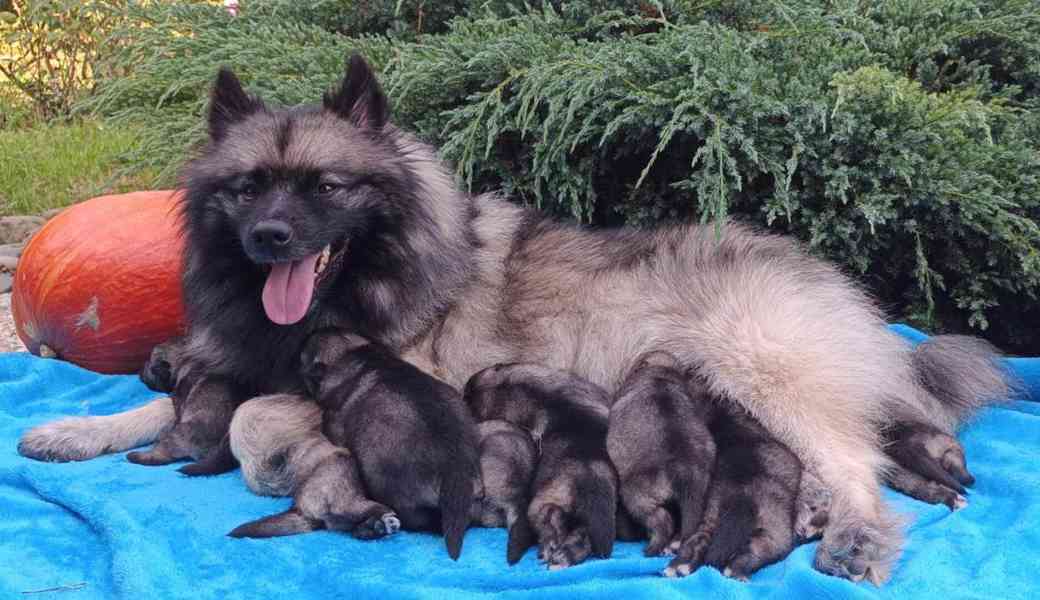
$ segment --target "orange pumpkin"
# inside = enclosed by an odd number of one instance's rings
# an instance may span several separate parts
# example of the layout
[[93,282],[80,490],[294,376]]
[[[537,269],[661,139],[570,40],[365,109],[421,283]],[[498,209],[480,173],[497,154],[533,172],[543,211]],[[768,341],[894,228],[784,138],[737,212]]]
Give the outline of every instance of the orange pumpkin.
[[183,248],[177,191],[164,190],[102,196],[71,206],[47,222],[28,242],[17,265],[12,294],[12,310],[18,335],[33,354],[64,359],[88,369],[104,373],[137,373],[155,345],[184,331],[184,320],[181,289],[181,259]]

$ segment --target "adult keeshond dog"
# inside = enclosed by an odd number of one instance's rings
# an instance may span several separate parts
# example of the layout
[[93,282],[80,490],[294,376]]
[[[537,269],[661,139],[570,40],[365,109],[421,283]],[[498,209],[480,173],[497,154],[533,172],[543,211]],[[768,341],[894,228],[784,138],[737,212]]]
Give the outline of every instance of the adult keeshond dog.
[[[246,93],[233,73],[222,69],[215,82],[209,109],[209,143],[186,168],[184,293],[190,329],[176,374],[235,404],[255,394],[299,390],[298,356],[307,333],[322,327],[344,327],[385,345],[424,370],[460,388],[470,375],[495,363],[526,361],[568,370],[614,391],[639,356],[656,349],[669,352],[706,381],[712,393],[738,403],[789,447],[835,492],[830,522],[816,556],[818,569],[845,577],[884,581],[901,545],[901,528],[880,497],[880,480],[889,462],[879,441],[886,425],[904,420],[930,424],[950,434],[974,408],[1006,394],[1005,377],[986,344],[969,338],[938,338],[925,360],[887,328],[879,310],[862,290],[834,266],[810,256],[794,241],[729,223],[717,236],[712,226],[685,225],[646,230],[593,231],[557,222],[491,194],[475,196],[460,191],[434,149],[390,124],[387,100],[366,62],[355,55],[341,84],[315,106],[275,108]],[[175,424],[176,412],[167,398],[120,415],[62,420],[27,431],[19,447],[23,455],[50,460],[79,460],[153,441]]]

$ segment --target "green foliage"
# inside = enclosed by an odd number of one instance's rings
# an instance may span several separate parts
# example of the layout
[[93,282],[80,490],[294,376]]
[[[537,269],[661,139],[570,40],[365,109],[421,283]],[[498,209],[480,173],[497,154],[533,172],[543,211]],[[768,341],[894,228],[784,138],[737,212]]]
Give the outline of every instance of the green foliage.
[[19,214],[34,214],[73,203],[99,194],[144,189],[152,174],[142,171],[131,177],[121,175],[122,157],[126,150],[133,147],[138,132],[121,127],[108,127],[92,120],[73,123],[60,123],[10,131],[0,130],[0,208],[0,215]]
[[43,118],[67,117],[74,102],[92,87],[98,64],[104,50],[107,34],[120,22],[127,3],[123,0],[14,0],[7,3],[0,15],[0,96],[8,100],[18,94],[30,101],[36,113]]
[[348,50],[362,51],[382,70],[398,121],[441,147],[472,191],[503,188],[515,199],[589,223],[646,225],[665,220],[734,218],[795,235],[869,285],[896,317],[938,330],[981,330],[1006,348],[1040,352],[1040,255],[1040,15],[1034,0],[781,0],[515,1],[328,0],[310,2],[243,2],[242,16],[232,19],[213,5],[153,5],[135,9],[134,20],[148,25],[120,30],[117,57],[108,68],[131,76],[104,80],[87,106],[116,121],[148,123],[137,163],[169,170],[200,137],[205,91],[218,65],[234,66],[252,90],[284,104],[315,100],[339,76]]

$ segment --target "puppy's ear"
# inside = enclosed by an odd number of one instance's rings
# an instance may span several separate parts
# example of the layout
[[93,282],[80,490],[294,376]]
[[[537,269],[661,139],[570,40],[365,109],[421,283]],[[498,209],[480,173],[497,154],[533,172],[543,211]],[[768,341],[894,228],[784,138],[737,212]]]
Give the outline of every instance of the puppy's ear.
[[325,108],[362,129],[373,131],[380,131],[387,122],[389,115],[389,107],[386,97],[369,65],[360,55],[355,53],[351,55],[348,61],[348,70],[338,89],[325,94],[323,103]]
[[264,105],[262,101],[255,97],[247,94],[236,75],[229,68],[220,68],[217,77],[211,92],[208,115],[209,132],[212,140],[218,141],[224,138],[230,126],[263,109]]

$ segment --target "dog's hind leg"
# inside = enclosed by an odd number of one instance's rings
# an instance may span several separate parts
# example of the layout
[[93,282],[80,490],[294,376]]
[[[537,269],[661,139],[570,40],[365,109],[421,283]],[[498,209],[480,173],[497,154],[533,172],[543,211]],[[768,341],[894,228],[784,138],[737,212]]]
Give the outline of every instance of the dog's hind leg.
[[146,451],[131,452],[127,454],[127,460],[135,464],[151,466],[164,465],[192,458],[190,444],[183,442],[183,436],[176,430],[165,434],[152,448]]
[[181,467],[178,471],[189,476],[203,476],[220,474],[231,471],[240,466],[231,451],[230,444],[230,433],[224,435],[224,437],[219,445],[198,461]]
[[290,510],[240,525],[230,532],[227,536],[235,538],[264,538],[293,535],[323,529],[324,525],[321,520],[309,518],[303,515],[295,507]]
[[675,521],[672,515],[665,506],[665,499],[658,494],[659,484],[665,484],[663,473],[658,472],[638,473],[628,478],[621,486],[621,500],[633,519],[649,532],[649,542],[644,551],[645,556],[660,556],[666,551],[676,532]]

